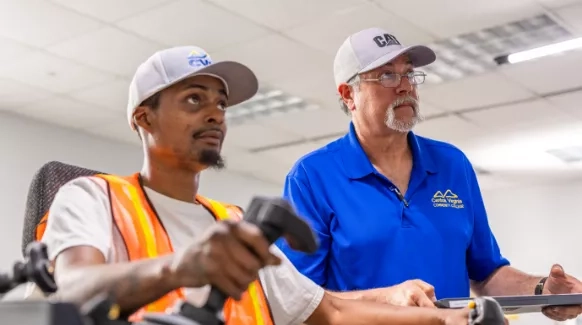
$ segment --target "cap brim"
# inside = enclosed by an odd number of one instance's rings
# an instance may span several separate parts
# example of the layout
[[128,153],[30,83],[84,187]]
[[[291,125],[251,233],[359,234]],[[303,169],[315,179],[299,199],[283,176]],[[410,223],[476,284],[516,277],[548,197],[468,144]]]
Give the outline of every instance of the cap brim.
[[257,77],[251,69],[240,63],[232,61],[220,61],[212,64],[191,74],[189,77],[204,74],[208,74],[215,75],[223,79],[226,83],[229,91],[228,97],[228,102],[229,106],[237,105],[252,98],[257,92],[259,86]]
[[393,51],[382,56],[365,67],[359,72],[362,73],[368,72],[386,64],[391,62],[398,57],[404,54],[408,55],[412,63],[416,67],[420,67],[428,65],[432,63],[436,60],[436,55],[434,51],[426,46],[419,45],[413,46],[405,47],[399,50]]

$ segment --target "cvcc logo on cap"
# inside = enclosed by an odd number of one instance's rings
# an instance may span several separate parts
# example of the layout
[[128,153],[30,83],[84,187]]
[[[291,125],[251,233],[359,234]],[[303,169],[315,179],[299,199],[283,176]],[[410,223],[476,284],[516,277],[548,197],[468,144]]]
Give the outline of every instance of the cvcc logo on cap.
[[212,64],[212,60],[211,59],[207,53],[201,52],[194,50],[192,50],[187,57],[189,65],[196,68],[208,66],[208,65]]

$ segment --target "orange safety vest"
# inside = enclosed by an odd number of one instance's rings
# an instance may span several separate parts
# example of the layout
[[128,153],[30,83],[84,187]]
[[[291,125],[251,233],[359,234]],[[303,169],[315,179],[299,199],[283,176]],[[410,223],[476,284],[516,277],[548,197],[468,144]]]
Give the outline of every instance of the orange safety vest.
[[[120,232],[125,243],[130,261],[153,258],[173,253],[173,248],[169,238],[158,216],[148,200],[139,180],[139,173],[128,177],[99,174],[94,176],[106,180],[109,191],[111,209],[115,224]],[[227,325],[274,325],[272,314],[261,284],[259,280],[254,280],[238,302],[233,299],[227,299],[223,311]],[[149,304],[130,316],[129,321],[139,321],[145,312],[168,312],[179,300],[184,298],[183,289],[178,289]],[[209,210],[217,220],[224,220],[230,218],[241,219],[242,211],[236,206],[225,204],[197,195],[195,200]],[[41,240],[45,230],[48,216],[48,211],[40,221],[36,229],[36,240]]]

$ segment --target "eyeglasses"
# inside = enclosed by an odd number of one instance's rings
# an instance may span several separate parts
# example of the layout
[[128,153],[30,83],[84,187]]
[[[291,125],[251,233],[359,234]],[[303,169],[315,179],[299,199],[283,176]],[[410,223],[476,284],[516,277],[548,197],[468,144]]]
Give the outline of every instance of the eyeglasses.
[[362,81],[366,81],[379,82],[383,87],[387,88],[398,87],[401,83],[402,77],[406,77],[412,85],[418,85],[424,83],[426,76],[425,72],[415,71],[414,72],[410,72],[402,75],[398,74],[388,73],[382,74],[379,78],[363,79],[359,79]]

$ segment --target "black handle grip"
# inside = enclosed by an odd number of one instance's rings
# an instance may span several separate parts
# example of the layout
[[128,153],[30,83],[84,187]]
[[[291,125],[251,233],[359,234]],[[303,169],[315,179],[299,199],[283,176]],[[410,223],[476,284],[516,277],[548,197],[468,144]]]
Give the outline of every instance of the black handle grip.
[[[301,218],[297,214],[288,202],[280,198],[272,198],[254,197],[244,215],[244,220],[259,227],[269,243],[272,244],[284,235],[293,241],[293,247],[301,251],[308,252],[313,252],[317,250],[318,244],[316,237],[309,225]],[[187,313],[191,315],[189,318],[197,320],[205,315],[214,314],[219,318],[218,324],[222,324],[222,310],[228,296],[215,287],[212,287],[206,304],[203,308],[204,312],[192,310],[191,306],[183,306],[182,310],[182,314]]]

